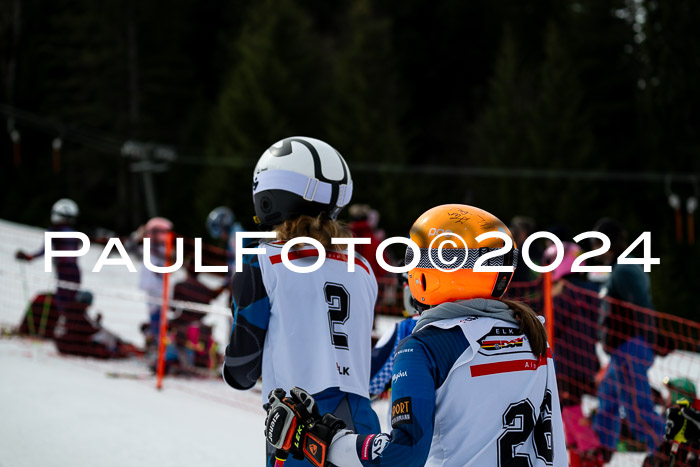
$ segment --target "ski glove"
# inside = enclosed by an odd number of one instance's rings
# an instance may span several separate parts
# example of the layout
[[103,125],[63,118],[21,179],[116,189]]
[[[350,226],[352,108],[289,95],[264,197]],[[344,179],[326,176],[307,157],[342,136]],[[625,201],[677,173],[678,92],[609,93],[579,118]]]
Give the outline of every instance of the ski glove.
[[16,259],[25,261],[29,261],[33,259],[33,255],[28,254],[21,250],[18,250],[15,255]]
[[684,404],[683,407],[675,406],[666,410],[666,422],[664,438],[668,441],[676,441],[682,443],[697,443],[700,439],[700,413],[699,411]]
[[346,426],[344,422],[328,412],[321,417],[315,401],[309,393],[299,387],[293,387],[290,391],[290,397],[287,397],[284,389],[278,388],[270,392],[268,397],[266,425],[265,434],[268,442],[280,452],[290,453],[294,458],[301,460],[305,458],[317,467],[325,467],[328,453],[328,448],[335,434]]

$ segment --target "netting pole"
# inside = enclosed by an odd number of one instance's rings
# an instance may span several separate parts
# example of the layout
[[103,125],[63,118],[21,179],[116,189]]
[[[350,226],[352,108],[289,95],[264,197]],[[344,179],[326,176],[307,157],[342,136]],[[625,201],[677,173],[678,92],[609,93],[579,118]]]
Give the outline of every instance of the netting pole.
[[689,212],[687,216],[687,224],[688,240],[688,244],[692,246],[693,245],[694,245],[695,236],[694,219],[694,213],[689,211]]
[[675,211],[675,224],[676,236],[676,240],[678,244],[681,244],[683,239],[682,218],[680,208],[676,208]]
[[21,149],[20,144],[21,138],[20,133],[16,130],[12,128],[10,135],[13,145],[13,159],[15,167],[19,167],[21,160]]
[[[160,317],[158,355],[157,368],[157,384],[156,386],[158,390],[162,389],[162,384],[165,368],[165,356],[167,325],[168,299],[169,273],[164,273],[163,282],[163,286],[162,301]],[[168,268],[171,254],[173,239],[173,232],[167,232],[166,236],[165,255],[164,266]]]
[[550,347],[554,348],[554,320],[552,292],[552,281],[551,272],[545,272],[543,275],[543,289],[544,309],[545,323]]
[[33,315],[32,301],[27,291],[26,276],[24,261],[19,262],[21,274],[21,279],[23,291],[23,295],[24,299],[29,301],[29,303],[26,314],[29,334],[33,337],[35,334],[34,316]]

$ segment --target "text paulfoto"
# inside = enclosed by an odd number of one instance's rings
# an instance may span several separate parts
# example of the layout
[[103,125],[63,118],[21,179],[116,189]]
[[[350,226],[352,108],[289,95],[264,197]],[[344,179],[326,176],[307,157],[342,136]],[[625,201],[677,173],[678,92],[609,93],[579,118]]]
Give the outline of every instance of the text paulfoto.
[[[401,237],[387,238],[379,244],[376,250],[376,260],[379,266],[390,273],[403,273],[415,268],[426,258],[430,265],[423,263],[422,267],[434,268],[446,272],[453,272],[464,268],[466,263],[475,272],[514,272],[513,264],[490,265],[494,259],[504,258],[515,249],[511,236],[501,231],[486,232],[475,238],[477,245],[488,239],[499,239],[503,242],[500,248],[486,248],[472,247],[477,253],[473,266],[467,263],[470,248],[462,237],[452,232],[432,229],[429,236],[434,236],[427,249],[422,249],[409,238]],[[531,269],[539,273],[546,273],[554,270],[563,262],[564,248],[560,239],[553,234],[542,231],[529,236],[517,252],[520,259]],[[326,251],[320,242],[310,237],[297,237],[285,242],[281,251],[281,262],[293,272],[310,273],[321,268],[326,259]],[[45,232],[45,272],[51,272],[53,258],[84,256],[90,248],[90,239],[82,232]],[[651,257],[651,232],[643,232],[617,259],[618,264],[638,264],[643,266],[645,272],[649,272],[652,264],[660,264],[660,259]],[[577,235],[573,240],[578,243],[587,238],[597,239],[602,244],[599,248],[582,254],[575,259],[570,272],[611,272],[611,265],[584,265],[585,260],[605,254],[612,244],[607,236],[599,232],[590,231]],[[124,266],[131,272],[136,272],[136,267],[119,239],[110,237],[91,272],[100,272],[104,266]],[[266,255],[266,250],[264,241],[255,247],[243,247],[244,240],[276,240],[276,232],[237,232],[235,239],[235,272],[242,272],[242,255]],[[153,265],[151,238],[143,238],[143,264],[150,271],[163,274],[176,272],[183,266],[183,238],[175,238],[175,262],[170,265]],[[537,265],[530,258],[529,249],[533,241],[540,238],[546,238],[556,246],[557,253],[553,262],[547,265]],[[389,245],[404,244],[412,251],[412,260],[404,266],[392,266],[385,261],[384,252]],[[355,272],[356,245],[371,244],[371,238],[332,238],[332,244],[346,246],[348,272]],[[309,245],[318,251],[315,262],[307,266],[299,266],[290,259],[290,250],[300,245]],[[202,264],[202,238],[194,238],[194,267],[196,272],[207,273],[228,273],[228,266],[206,266]],[[79,250],[56,250],[52,248],[52,239],[73,238],[83,242]],[[640,257],[628,257],[641,242],[644,254]],[[157,255],[164,256],[162,245],[159,245]],[[114,250],[119,258],[109,257]]]

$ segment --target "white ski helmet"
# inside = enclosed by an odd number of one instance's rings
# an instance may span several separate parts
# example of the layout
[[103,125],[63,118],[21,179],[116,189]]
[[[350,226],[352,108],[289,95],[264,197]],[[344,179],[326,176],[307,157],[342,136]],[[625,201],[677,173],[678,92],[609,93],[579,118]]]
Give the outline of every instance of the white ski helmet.
[[79,211],[78,206],[72,199],[63,198],[54,203],[51,212],[51,222],[54,224],[66,224],[73,225],[78,217]]
[[224,233],[228,234],[232,227],[235,221],[235,215],[228,207],[220,206],[210,212],[206,220],[206,228],[212,238],[221,238]]
[[290,137],[277,142],[265,151],[259,160],[254,170],[253,193],[256,222],[266,227],[270,227],[303,214],[314,216],[324,212],[334,220],[339,213],[351,200],[353,187],[350,171],[342,156],[330,145],[320,140],[307,137]]

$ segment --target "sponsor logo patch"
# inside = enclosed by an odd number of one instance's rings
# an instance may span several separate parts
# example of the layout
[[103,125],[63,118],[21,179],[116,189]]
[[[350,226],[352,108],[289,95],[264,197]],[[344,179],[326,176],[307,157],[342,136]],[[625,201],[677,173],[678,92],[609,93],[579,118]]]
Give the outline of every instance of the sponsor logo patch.
[[382,433],[375,436],[373,442],[372,441],[371,456],[372,460],[375,460],[380,457],[383,451],[388,445],[390,441],[390,437],[384,433]]
[[399,371],[399,372],[394,374],[392,377],[392,384],[395,384],[397,380],[408,375],[406,371]]
[[372,445],[372,440],[377,436],[375,435],[369,435],[364,439],[361,450],[361,455],[360,453],[361,460],[369,460],[369,456],[370,448]]
[[324,445],[320,444],[320,440],[310,434],[305,438],[304,453],[308,460],[314,465],[319,467],[324,465],[325,455],[325,449]]
[[495,351],[522,347],[525,338],[517,328],[501,327],[494,327],[488,333],[478,340],[479,343],[482,349],[489,351]]
[[396,400],[392,405],[392,410],[391,423],[392,427],[394,427],[405,424],[412,424],[412,403],[410,397],[405,397]]
[[337,361],[336,363],[336,367],[339,374],[339,375],[344,376],[350,376],[349,367],[344,367],[346,366],[341,367]]

